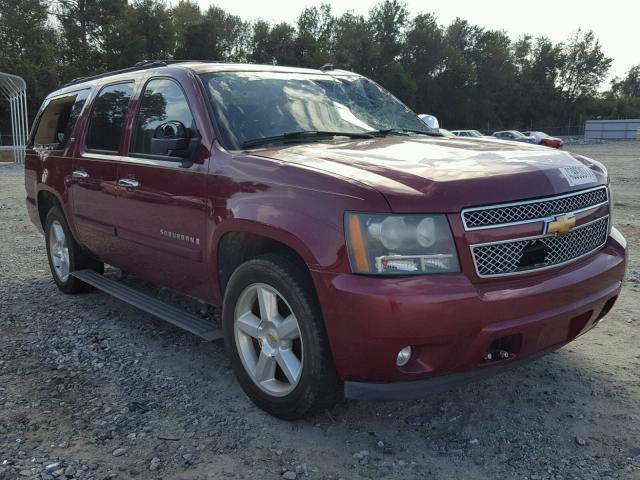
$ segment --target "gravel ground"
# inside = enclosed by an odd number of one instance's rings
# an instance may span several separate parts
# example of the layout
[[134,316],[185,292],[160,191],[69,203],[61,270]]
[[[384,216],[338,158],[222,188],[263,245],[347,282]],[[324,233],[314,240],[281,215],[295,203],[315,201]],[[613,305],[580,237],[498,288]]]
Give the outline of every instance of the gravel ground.
[[[345,402],[320,417],[292,423],[276,420],[254,407],[242,393],[219,344],[208,344],[99,293],[66,297],[55,288],[48,271],[43,238],[29,222],[25,209],[22,170],[0,163],[0,480],[20,478],[97,479],[115,478],[168,479],[424,479],[429,478],[640,479],[640,262],[632,257],[624,292],[612,313],[596,329],[565,348],[511,372],[422,401],[389,403]],[[599,159],[609,167],[615,191],[615,222],[627,237],[632,252],[640,248],[640,142],[570,146],[571,150]],[[159,291],[159,295],[171,299],[171,292]]]

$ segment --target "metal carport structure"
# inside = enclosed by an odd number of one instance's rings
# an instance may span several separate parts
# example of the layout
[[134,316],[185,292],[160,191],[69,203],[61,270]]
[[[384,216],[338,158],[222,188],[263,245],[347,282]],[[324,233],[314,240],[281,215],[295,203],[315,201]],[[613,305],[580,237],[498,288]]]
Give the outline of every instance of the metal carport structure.
[[8,150],[12,150],[14,162],[19,163],[24,163],[25,148],[28,131],[28,125],[26,95],[26,83],[23,78],[11,74],[0,72],[0,96],[5,98],[9,102],[10,106],[12,137],[12,145],[7,147],[0,146],[0,149]]

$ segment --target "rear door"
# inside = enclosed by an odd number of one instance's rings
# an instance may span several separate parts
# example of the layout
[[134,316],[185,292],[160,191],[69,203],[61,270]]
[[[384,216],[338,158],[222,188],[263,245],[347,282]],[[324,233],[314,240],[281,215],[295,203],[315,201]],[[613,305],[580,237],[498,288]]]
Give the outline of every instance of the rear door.
[[[175,78],[153,77],[148,79],[141,92],[131,134],[128,153],[119,164],[120,206],[117,222],[118,237],[126,243],[129,269],[132,273],[157,283],[205,299],[210,293],[208,271],[205,267],[204,248],[206,237],[210,194],[207,190],[207,163],[209,149],[199,143],[201,125],[196,124],[186,89]],[[152,146],[153,139],[167,128],[184,130],[193,141],[194,152],[187,156],[176,156],[175,152],[160,152]]]
[[78,238],[81,244],[101,260],[121,267],[123,250],[119,247],[116,235],[116,224],[119,213],[117,180],[118,176],[118,164],[121,159],[122,138],[130,100],[133,95],[135,85],[133,81],[125,81],[102,86],[92,104],[87,127],[74,161],[71,183],[74,217]]
[[[70,183],[73,166],[73,154],[75,147],[75,139],[72,135],[76,123],[81,113],[90,91],[88,88],[68,93],[48,99],[43,106],[42,111],[38,118],[34,134],[27,153],[28,157],[36,157],[39,161],[38,169],[27,170],[27,176],[32,175],[36,170],[40,172],[41,178],[26,178],[27,185],[33,185],[32,195],[34,202],[36,197],[35,186],[40,181],[55,190],[62,202],[63,207],[68,217],[72,207],[71,193],[68,188]],[[71,217],[69,224],[73,225]]]

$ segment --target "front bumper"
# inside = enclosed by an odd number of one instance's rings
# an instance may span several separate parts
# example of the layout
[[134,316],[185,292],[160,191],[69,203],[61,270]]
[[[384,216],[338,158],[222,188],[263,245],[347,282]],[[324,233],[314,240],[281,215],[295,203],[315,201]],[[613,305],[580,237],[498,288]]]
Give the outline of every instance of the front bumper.
[[344,381],[344,393],[346,398],[357,400],[380,401],[408,401],[423,398],[450,390],[456,387],[487,378],[507,371],[528,361],[523,360],[497,365],[492,367],[436,376],[419,380],[390,382],[372,382]]
[[[387,278],[318,272],[313,273],[337,370],[346,387],[346,395],[352,398],[415,398],[451,382],[438,376],[474,372],[455,376],[452,380],[488,375],[488,370],[494,370],[560,347],[592,328],[612,306],[620,291],[626,263],[626,241],[614,228],[605,247],[592,256],[564,267],[522,277],[510,277],[474,284],[463,274],[396,278]],[[510,353],[509,359],[488,362],[483,359],[485,353],[497,345]],[[410,344],[414,353],[406,367],[396,367],[397,351]]]

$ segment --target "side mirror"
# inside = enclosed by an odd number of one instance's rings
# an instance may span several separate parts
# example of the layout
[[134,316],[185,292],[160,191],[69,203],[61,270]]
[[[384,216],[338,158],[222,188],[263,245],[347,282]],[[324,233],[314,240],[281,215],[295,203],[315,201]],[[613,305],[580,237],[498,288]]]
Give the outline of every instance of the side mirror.
[[191,153],[189,148],[190,142],[190,132],[180,121],[171,121],[159,125],[155,130],[150,145],[152,154],[184,158],[190,157]]
[[200,141],[200,137],[197,130],[185,127],[183,123],[179,121],[169,121],[158,126],[155,130],[150,144],[151,154],[165,156],[180,159],[182,168],[189,168],[196,162],[197,152]]
[[427,114],[420,114],[419,117],[429,128],[434,129],[438,129],[440,128],[438,119],[435,116]]

